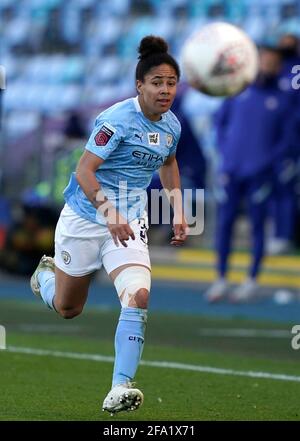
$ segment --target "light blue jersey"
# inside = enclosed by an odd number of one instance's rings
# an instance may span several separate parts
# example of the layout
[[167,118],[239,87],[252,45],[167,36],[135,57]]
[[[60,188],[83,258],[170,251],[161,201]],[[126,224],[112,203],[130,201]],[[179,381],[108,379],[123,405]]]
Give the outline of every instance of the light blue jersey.
[[[108,198],[129,222],[143,214],[146,204],[146,189],[150,183],[154,172],[162,166],[168,156],[175,155],[177,145],[181,132],[180,124],[175,115],[170,110],[162,115],[161,120],[156,122],[151,121],[144,116],[137,97],[117,103],[101,113],[96,120],[94,129],[85,148],[105,161],[96,172],[96,178]],[[74,172],[64,193],[65,200],[72,209],[83,218],[102,225],[107,225],[99,209],[98,212],[87,198],[76,180]]]

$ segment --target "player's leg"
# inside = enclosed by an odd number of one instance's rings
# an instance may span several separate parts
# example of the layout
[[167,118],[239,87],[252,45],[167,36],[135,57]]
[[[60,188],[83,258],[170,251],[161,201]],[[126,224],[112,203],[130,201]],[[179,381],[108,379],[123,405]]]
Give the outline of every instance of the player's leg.
[[32,290],[35,294],[40,296],[48,307],[56,310],[63,318],[73,318],[81,312],[85,303],[88,293],[89,286],[93,272],[99,268],[101,264],[99,256],[100,252],[101,230],[100,226],[91,222],[85,220],[78,216],[66,205],[61,213],[56,229],[55,236],[55,258],[43,256],[36,270],[31,279],[31,284]]
[[269,199],[271,194],[272,187],[271,174],[266,171],[248,179],[245,187],[247,209],[251,225],[252,247],[251,251],[252,259],[247,279],[234,291],[230,299],[235,302],[241,302],[249,300],[258,294],[258,288],[256,280],[260,270],[262,261],[264,254],[265,230],[265,223],[267,216]]
[[239,202],[242,195],[242,188],[239,181],[228,175],[222,175],[223,183],[223,195],[221,195],[218,201],[216,227],[216,249],[218,257],[217,268],[218,273],[221,278],[225,278],[228,270],[228,259],[231,249],[232,233],[234,224],[238,211]]
[[251,230],[252,238],[252,262],[249,271],[249,277],[255,279],[259,272],[262,259],[264,255],[265,229],[265,223],[267,215],[269,200],[271,194],[272,188],[271,176],[267,171],[264,173],[249,179],[249,186],[247,192],[247,205],[252,231]]
[[144,337],[147,319],[147,311],[150,288],[150,269],[141,265],[123,265],[111,273],[110,276],[116,287],[122,307],[115,335],[115,359],[112,384],[112,389],[104,401],[103,405],[103,409],[112,413],[124,410],[135,410],[143,403],[143,395],[141,391],[133,386],[132,381],[134,379],[142,354],[144,343]]
[[114,283],[119,297],[122,308],[115,336],[116,359],[114,368],[112,386],[129,381],[133,380],[141,357],[144,341],[144,336],[147,319],[147,313],[148,303],[151,281],[151,276],[149,268],[141,265],[124,265],[111,272],[110,276]]
[[230,252],[233,226],[237,215],[241,189],[239,183],[234,179],[228,175],[221,175],[219,178],[219,185],[217,195],[216,231],[215,248],[217,255],[217,272],[219,277],[206,292],[205,295],[206,299],[210,302],[215,302],[220,300],[228,293],[228,286],[226,278],[228,267],[228,259]]
[[267,245],[267,252],[274,255],[287,253],[291,249],[294,233],[297,208],[296,187],[296,177],[297,169],[295,161],[291,158],[283,161],[276,165],[273,182],[273,193],[270,202],[272,219],[274,224],[274,232]]
[[33,291],[36,295],[41,297],[45,304],[51,309],[53,309],[64,318],[69,319],[73,318],[81,313],[87,298],[89,285],[91,280],[91,274],[79,277],[75,277],[65,273],[57,267],[55,267],[54,260],[52,257],[43,256],[38,267],[33,275],[31,279],[31,286]]
[[103,409],[113,413],[124,410],[136,410],[143,401],[143,393],[132,385],[143,351],[145,330],[147,319],[147,312],[151,281],[150,262],[146,241],[145,230],[137,225],[132,227],[136,237],[136,241],[128,240],[128,248],[116,249],[111,243],[111,251],[106,253],[103,258],[104,266],[115,286],[121,303],[121,311],[115,335],[115,359],[112,383],[112,389],[103,402]]
[[74,318],[81,313],[85,304],[87,299],[89,286],[91,281],[92,273],[84,276],[78,277],[71,276],[56,268],[55,275],[55,295],[53,299],[53,304],[54,308],[63,318],[68,319]]

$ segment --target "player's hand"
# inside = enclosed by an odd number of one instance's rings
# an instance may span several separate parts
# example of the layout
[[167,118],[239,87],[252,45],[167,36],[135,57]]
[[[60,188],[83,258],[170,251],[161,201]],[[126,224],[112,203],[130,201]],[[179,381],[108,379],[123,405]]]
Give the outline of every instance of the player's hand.
[[183,245],[187,237],[188,232],[189,228],[184,218],[180,223],[175,223],[174,221],[173,229],[174,235],[171,240],[170,244],[175,246],[179,246]]
[[117,215],[113,221],[111,218],[111,220],[107,222],[107,225],[111,235],[117,247],[119,246],[119,241],[124,247],[128,247],[128,246],[126,242],[130,239],[135,240],[135,236],[133,231],[127,222],[125,218],[123,218],[118,212]]

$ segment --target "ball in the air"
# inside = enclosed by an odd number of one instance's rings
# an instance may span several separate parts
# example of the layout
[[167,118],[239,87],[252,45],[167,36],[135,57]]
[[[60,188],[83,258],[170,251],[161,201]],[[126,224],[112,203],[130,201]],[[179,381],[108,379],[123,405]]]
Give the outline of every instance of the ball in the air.
[[181,54],[182,67],[188,83],[193,87],[203,93],[214,96],[229,96],[237,94],[253,82],[257,74],[258,66],[258,52],[256,46],[243,30],[231,24],[222,22],[215,22],[205,26],[193,35],[184,43]]

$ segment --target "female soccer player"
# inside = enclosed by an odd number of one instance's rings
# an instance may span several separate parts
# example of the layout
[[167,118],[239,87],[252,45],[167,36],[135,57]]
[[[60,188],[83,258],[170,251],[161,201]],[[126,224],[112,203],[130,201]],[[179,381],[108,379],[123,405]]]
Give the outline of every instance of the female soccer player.
[[162,186],[169,191],[177,188],[177,207],[174,212],[172,245],[182,245],[186,238],[187,226],[182,209],[179,172],[175,156],[176,147],[180,134],[180,124],[170,108],[175,97],[180,71],[177,63],[169,53],[167,43],[159,37],[147,36],[141,40],[139,48],[139,61],[136,67],[136,85],[138,96],[115,104],[100,114],[77,167],[64,193],[66,203],[61,213],[56,229],[54,258],[43,256],[31,279],[31,287],[34,294],[41,297],[47,306],[65,318],[70,319],[80,314],[86,301],[92,273],[103,265],[115,285],[122,308],[115,336],[115,360],[113,373],[112,388],[103,402],[103,409],[113,414],[120,411],[137,409],[143,403],[143,393],[132,384],[142,353],[150,287],[150,262],[147,243],[147,217],[145,213],[145,192],[155,170],[159,169]]

